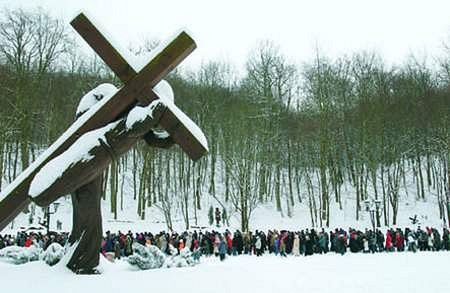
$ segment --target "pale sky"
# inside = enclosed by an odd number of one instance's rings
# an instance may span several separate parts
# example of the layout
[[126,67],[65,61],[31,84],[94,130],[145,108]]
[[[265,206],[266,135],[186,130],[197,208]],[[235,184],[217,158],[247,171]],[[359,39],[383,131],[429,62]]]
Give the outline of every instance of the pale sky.
[[203,62],[211,60],[227,61],[242,69],[250,51],[260,40],[271,39],[280,46],[282,52],[294,62],[299,63],[310,60],[317,45],[325,55],[334,57],[364,49],[379,51],[387,62],[398,64],[402,62],[411,54],[434,56],[441,52],[443,41],[450,42],[450,1],[440,0],[378,0],[374,1],[360,0],[296,0],[226,0],[222,1],[206,0],[175,0],[155,1],[133,0],[0,0],[0,7],[17,7],[30,8],[40,6],[55,16],[63,18],[68,22],[81,10],[86,11],[91,15],[124,47],[142,42],[145,38],[165,39],[181,28],[187,28],[197,42],[198,48],[183,64],[194,68]]

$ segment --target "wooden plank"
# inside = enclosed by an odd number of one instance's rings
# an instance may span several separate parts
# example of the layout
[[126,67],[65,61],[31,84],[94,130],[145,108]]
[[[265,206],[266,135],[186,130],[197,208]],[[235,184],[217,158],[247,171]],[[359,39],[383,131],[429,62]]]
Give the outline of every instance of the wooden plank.
[[[8,186],[3,191],[0,196],[3,200],[0,203],[0,231],[4,229],[9,223],[13,219],[18,215],[29,202],[28,195],[29,185],[33,177],[47,162],[63,152],[81,135],[91,130],[101,127],[114,120],[124,111],[136,103],[135,96],[140,96],[152,89],[157,83],[175,67],[189,54],[195,49],[195,42],[183,31],[158,54],[135,76],[109,100],[103,102],[101,107],[92,115],[88,116],[78,125],[74,125],[66,131],[64,140],[59,139],[50,147],[52,151],[43,154],[24,171],[24,175],[18,177]],[[88,111],[85,115],[91,112]]]
[[28,195],[28,189],[32,179],[32,176],[22,183],[19,187],[14,190],[14,193],[10,193],[10,195],[3,199],[0,203],[0,232],[18,215],[29,205],[31,201]]
[[190,130],[176,115],[176,114],[170,111],[166,111],[162,117],[161,116],[160,124],[172,137],[175,142],[179,144],[183,151],[187,153],[191,159],[195,161],[199,159],[205,155],[208,151],[197,139]]
[[[81,128],[82,133],[96,128],[100,125],[104,125],[119,117],[122,112],[128,109],[136,104],[136,97],[144,96],[144,94],[149,92],[158,82],[174,68],[190,53],[195,49],[195,43],[186,32],[181,32],[161,53],[156,55],[149,63],[123,87],[115,94],[114,98],[110,99],[90,120],[86,125]],[[146,104],[156,99],[156,97],[147,97]],[[89,127],[92,125],[98,125],[96,127]]]
[[127,62],[123,56],[116,50],[108,40],[88,18],[85,14],[81,13],[70,22],[70,24],[108,66],[124,84],[133,78],[137,73]]
[[[136,74],[133,68],[129,65],[125,59],[112,45],[107,39],[89,19],[85,14],[81,13],[70,22],[72,26],[94,50],[101,58],[113,71],[117,75],[121,81],[125,83],[132,79]],[[192,160],[196,161],[208,152],[191,131],[174,113],[167,111],[161,121],[161,126],[172,136],[174,140],[189,156]],[[159,97],[157,95],[150,86],[146,94],[136,96],[137,100],[142,104],[148,104]]]

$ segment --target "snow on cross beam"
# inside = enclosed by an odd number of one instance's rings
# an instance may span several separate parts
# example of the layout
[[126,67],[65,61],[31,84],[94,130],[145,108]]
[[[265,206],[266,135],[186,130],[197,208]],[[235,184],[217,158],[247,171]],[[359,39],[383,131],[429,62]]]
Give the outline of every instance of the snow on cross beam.
[[[148,95],[156,84],[196,48],[195,43],[187,33],[181,32],[168,42],[166,46],[155,53],[149,63],[131,77],[118,92],[108,99],[103,99],[82,116],[73,124],[43,153],[11,183],[0,193],[0,232],[30,203],[29,192],[30,183],[36,173],[48,162],[68,149],[79,136],[89,131],[103,126],[114,120],[137,103],[136,99],[146,97],[147,104],[157,97]],[[175,109],[176,114],[169,108],[168,115],[171,125],[167,130],[174,131],[189,129],[190,125],[184,117],[179,118],[179,112]],[[195,135],[198,129],[188,132],[192,134],[185,137],[188,145],[199,145],[206,141],[197,143],[198,139]],[[206,144],[202,153],[198,151],[190,153],[187,147],[183,148],[193,159],[197,159],[207,152]]]
[[[177,144],[188,154],[191,159],[196,160],[200,158],[208,152],[208,148],[207,141],[203,133],[198,126],[173,103],[162,97],[151,88],[145,95],[141,95],[136,97],[138,101],[144,104],[148,104],[155,99],[162,98],[168,106],[168,110],[161,119],[160,125],[169,133]],[[137,75],[135,68],[129,64],[116,48],[106,36],[99,29],[99,24],[95,25],[92,20],[88,18],[85,14],[81,13],[71,21],[71,25],[117,76],[125,84]],[[166,45],[162,43],[153,51],[157,52]]]

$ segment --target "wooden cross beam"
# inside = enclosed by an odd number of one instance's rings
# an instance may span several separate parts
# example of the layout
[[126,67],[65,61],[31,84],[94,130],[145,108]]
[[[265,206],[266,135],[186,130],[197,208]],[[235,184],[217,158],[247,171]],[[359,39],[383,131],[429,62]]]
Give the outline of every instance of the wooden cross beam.
[[[106,63],[111,66],[114,72],[120,72],[119,76],[126,84],[111,98],[102,100],[84,114],[72,125],[42,154],[9,185],[0,193],[0,232],[31,202],[28,193],[30,184],[36,173],[48,162],[68,149],[76,140],[79,136],[89,131],[103,126],[114,120],[126,111],[136,104],[136,97],[147,103],[157,98],[152,93],[152,88],[166,75],[194,50],[196,46],[194,42],[187,33],[181,31],[167,46],[157,53],[151,61],[137,74],[119,54],[111,58],[110,54],[116,54],[114,50],[106,48],[108,58]],[[197,139],[180,119],[179,110],[175,111],[168,109],[167,116],[161,122],[162,126],[173,136],[175,140],[188,154],[194,160],[200,158],[207,150]],[[74,21],[79,24],[83,24],[88,19],[81,13]],[[101,49],[106,43],[99,40],[99,46],[96,51]],[[100,32],[96,37],[102,36]],[[89,29],[84,31],[89,33]]]
[[[125,59],[114,47],[108,40],[88,18],[85,14],[81,13],[70,22],[72,26],[94,50],[124,84],[126,84],[137,75],[136,71],[129,65]],[[208,151],[202,143],[195,136],[187,125],[170,109],[162,117],[159,124],[167,131],[178,145],[188,154],[191,159],[196,160],[202,157]],[[140,103],[146,105],[159,98],[157,94],[151,89],[154,85],[143,95],[139,95],[135,97]]]

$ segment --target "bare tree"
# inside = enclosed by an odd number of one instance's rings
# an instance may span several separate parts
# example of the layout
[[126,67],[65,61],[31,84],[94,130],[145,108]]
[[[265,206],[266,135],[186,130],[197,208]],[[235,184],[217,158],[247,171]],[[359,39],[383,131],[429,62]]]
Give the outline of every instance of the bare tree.
[[259,197],[257,191],[255,168],[256,160],[255,151],[255,147],[251,140],[248,136],[239,146],[239,150],[232,156],[225,159],[229,160],[232,167],[229,171],[230,173],[231,183],[232,189],[230,195],[231,202],[234,208],[240,215],[242,231],[248,231],[251,215],[257,206]]

